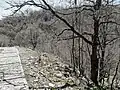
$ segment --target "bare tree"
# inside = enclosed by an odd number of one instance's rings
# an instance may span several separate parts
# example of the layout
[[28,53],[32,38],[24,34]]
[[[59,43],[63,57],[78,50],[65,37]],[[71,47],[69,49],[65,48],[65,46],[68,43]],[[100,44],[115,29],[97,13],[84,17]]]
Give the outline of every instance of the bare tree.
[[38,43],[39,33],[39,32],[31,30],[29,30],[29,36],[28,36],[30,40],[29,41],[29,42],[32,46],[34,48],[32,48],[34,51]]
[[[112,12],[108,14],[104,13],[104,8],[116,7],[118,6],[110,4],[113,2],[108,2],[110,3],[100,0],[96,0],[95,2],[90,0],[86,0],[91,3],[89,4],[84,4],[80,6],[77,7],[79,9],[80,7],[80,11],[76,13],[83,12],[89,13],[88,15],[92,20],[92,25],[93,29],[92,32],[94,33],[89,34],[87,31],[86,33],[82,34],[70,23],[56,11],[55,10],[52,6],[49,5],[46,0],[42,0],[38,3],[37,4],[34,0],[30,0],[25,2],[18,4],[20,3],[15,4],[9,3],[11,6],[10,8],[18,7],[17,8],[14,13],[15,13],[21,9],[23,7],[27,5],[31,5],[39,7],[49,11],[60,20],[66,25],[69,31],[73,32],[72,40],[73,38],[73,41],[75,37],[80,38],[90,46],[91,48],[90,57],[91,55],[91,79],[95,84],[96,85],[98,86],[98,79],[99,63],[100,57],[99,59],[98,48],[100,47],[101,43],[99,41],[99,33],[101,25],[106,24],[104,25],[111,24],[118,25],[120,24],[115,21],[110,19],[109,19],[106,21],[102,21],[102,19],[106,16],[112,15],[115,12]],[[104,53],[105,47],[103,43],[102,52],[102,59],[100,67],[104,67],[102,66],[103,62],[104,55],[105,51]],[[86,36],[84,34],[90,35],[91,39],[86,38]],[[75,0],[75,4],[77,1],[78,0]],[[76,7],[71,7],[74,9]],[[62,33],[65,33],[63,32],[66,30],[62,31]],[[112,41],[111,39],[110,42]],[[72,42],[74,43],[74,41]],[[72,45],[74,46],[74,44]]]

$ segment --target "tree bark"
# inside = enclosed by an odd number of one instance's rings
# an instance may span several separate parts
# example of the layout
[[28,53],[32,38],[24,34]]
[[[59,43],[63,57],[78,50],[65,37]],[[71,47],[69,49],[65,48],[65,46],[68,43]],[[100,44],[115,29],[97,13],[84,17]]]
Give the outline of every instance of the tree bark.
[[99,80],[101,83],[103,79],[105,74],[104,67],[104,60],[105,52],[105,48],[104,48],[101,53],[102,54],[101,58],[102,57],[100,61],[100,74],[99,72],[100,76]]
[[94,34],[92,38],[92,42],[93,42],[92,46],[92,50],[91,61],[91,79],[97,86],[98,84],[98,80],[97,82],[98,74],[98,63],[97,52],[98,42],[98,38],[99,24],[99,20],[96,20],[94,17]]

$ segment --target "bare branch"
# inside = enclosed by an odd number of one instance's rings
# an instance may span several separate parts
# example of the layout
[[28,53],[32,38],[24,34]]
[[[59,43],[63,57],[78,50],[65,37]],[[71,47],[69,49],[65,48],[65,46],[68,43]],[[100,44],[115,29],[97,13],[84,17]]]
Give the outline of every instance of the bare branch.
[[93,34],[88,32],[83,32],[82,35],[86,35],[93,36]]
[[0,72],[1,73],[2,73],[2,75],[1,80],[4,81],[9,84],[14,86],[18,86],[10,82],[3,77],[5,77],[5,73],[3,72]]
[[119,12],[112,12],[107,15],[100,16],[99,19],[102,19],[103,18],[112,16],[114,14],[120,14]]
[[61,17],[57,14],[55,12],[49,5],[45,0],[42,0],[44,3],[52,13],[54,15],[59,19],[65,23],[71,30],[72,31],[86,42],[90,44],[91,46],[92,44],[92,42],[88,40],[82,35],[74,29],[74,27],[69,24],[65,19]]
[[106,41],[106,45],[107,45],[113,42],[118,39],[120,38],[118,37],[114,38],[113,39],[108,41],[107,43]]
[[[63,40],[71,40],[72,39],[79,38],[79,36],[74,36],[74,37],[71,35],[67,37],[62,37],[58,39],[58,41]],[[84,35],[88,35],[92,37],[92,34],[90,33],[85,32],[81,34]],[[63,32],[66,31],[65,29]],[[61,31],[61,33],[62,33],[62,32]]]
[[73,37],[72,35],[67,37],[62,37],[58,39],[58,41],[65,40],[69,40],[77,38],[79,38],[79,36],[75,36]]
[[63,29],[65,30],[61,30],[63,31],[61,32],[56,36],[58,36],[62,35],[65,31],[72,30],[70,29]]
[[16,8],[18,9],[14,10],[13,14],[11,15],[13,15],[17,12],[22,8],[27,5],[34,6],[36,6],[42,8],[46,10],[48,10],[44,5],[40,4],[38,4],[32,0],[28,1],[25,2],[25,0],[22,4],[20,3],[21,4],[15,3],[13,4],[9,2],[5,2],[11,6],[11,7],[4,9],[7,10],[12,8]]
[[2,80],[4,81],[11,85],[16,86],[18,86],[14,84],[5,79]]
[[67,13],[63,13],[58,11],[54,11],[57,13],[63,15],[70,15],[75,13],[73,12]]
[[109,23],[113,24],[120,25],[120,24],[114,21],[104,21],[106,22],[101,22],[100,21],[99,26],[103,24],[111,24]]
[[[95,11],[91,8],[84,7],[86,6],[84,5],[78,8],[79,10],[80,8],[80,11],[76,11],[76,13],[80,13],[84,11],[89,11],[93,12]],[[69,13],[63,13],[58,11],[54,11],[57,13],[63,15],[69,15],[74,14],[74,11]],[[73,9],[75,9],[74,7]]]

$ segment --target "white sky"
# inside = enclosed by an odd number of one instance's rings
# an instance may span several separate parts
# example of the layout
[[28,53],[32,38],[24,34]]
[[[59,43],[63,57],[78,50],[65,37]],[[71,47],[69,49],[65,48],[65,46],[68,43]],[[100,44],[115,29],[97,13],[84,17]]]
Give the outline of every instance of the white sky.
[[3,15],[7,15],[9,12],[8,10],[6,14],[6,11],[4,9],[8,6],[5,2],[5,0],[0,0],[0,17],[1,19]]
[[[9,7],[10,7],[5,1],[9,2],[10,1],[19,2],[24,1],[28,1],[26,0],[0,0],[0,19],[5,16],[10,15],[12,13],[12,9],[10,10],[4,10]],[[62,6],[65,5],[65,1],[71,1],[69,0],[47,0],[45,0],[50,2],[48,3],[51,3],[53,5],[58,5]],[[27,8],[38,10],[38,8],[33,7],[29,7]],[[120,2],[120,0],[116,0],[119,2]],[[40,0],[36,0],[34,1],[38,1]],[[81,1],[83,0],[79,0],[77,1]],[[74,0],[72,0],[72,1],[73,1]],[[61,4],[61,2],[62,2],[62,3]]]
[[[0,0],[0,19],[8,15],[11,15],[13,11],[13,9],[5,10],[5,9],[10,7],[10,5],[5,2],[8,1],[6,2],[13,1],[18,2],[22,1],[26,1],[24,0]],[[33,8],[32,6],[31,9]],[[34,9],[36,9],[35,7]]]
[[[6,1],[9,2],[9,1],[16,2],[27,1],[29,0],[0,0],[0,19],[4,17],[5,16],[12,14],[13,9],[5,10],[6,8],[10,7],[9,4],[6,3]],[[58,5],[60,1],[62,2],[67,1],[69,0],[47,0],[45,0],[50,2],[48,3],[51,3],[53,5],[57,4]],[[35,10],[33,9],[38,10],[40,9],[37,8],[29,6],[28,8]],[[34,1],[38,1],[40,0],[36,0]],[[60,4],[63,5],[63,3]],[[24,9],[25,9],[25,8],[24,7]]]

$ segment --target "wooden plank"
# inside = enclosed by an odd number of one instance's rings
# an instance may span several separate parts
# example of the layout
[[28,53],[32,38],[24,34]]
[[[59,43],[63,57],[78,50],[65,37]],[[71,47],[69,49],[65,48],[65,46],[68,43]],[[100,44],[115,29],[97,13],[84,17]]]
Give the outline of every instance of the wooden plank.
[[18,52],[17,48],[13,47],[0,47],[0,90],[21,90],[19,89],[24,88],[24,90],[29,90],[28,88],[27,81],[26,81],[24,73],[21,62],[19,55],[19,50]]

